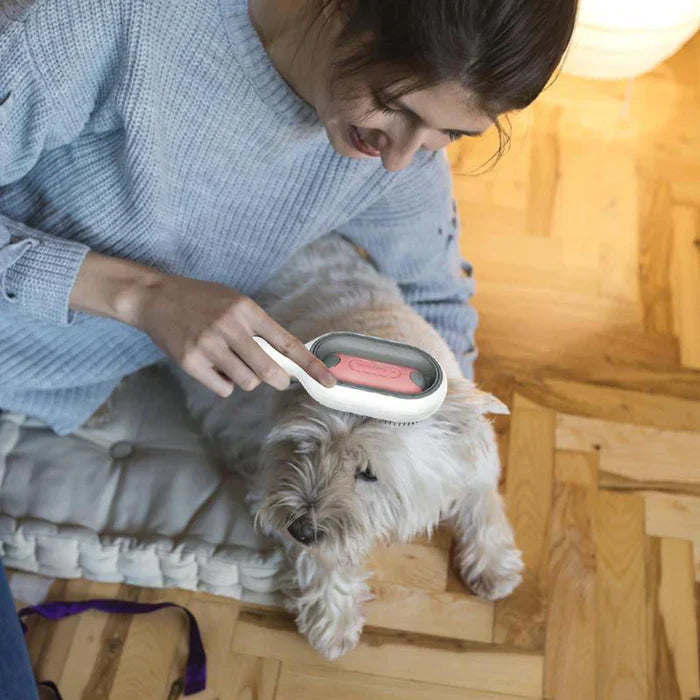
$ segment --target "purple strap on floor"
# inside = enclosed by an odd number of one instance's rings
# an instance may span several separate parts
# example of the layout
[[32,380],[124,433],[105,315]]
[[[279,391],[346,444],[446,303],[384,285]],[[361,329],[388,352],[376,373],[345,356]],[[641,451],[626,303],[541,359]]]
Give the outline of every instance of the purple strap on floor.
[[58,620],[93,609],[107,613],[136,614],[150,613],[164,608],[173,607],[180,609],[187,615],[189,623],[189,652],[184,674],[184,695],[191,695],[204,690],[206,686],[206,657],[196,619],[185,607],[171,603],[137,603],[114,599],[95,599],[84,601],[66,602],[62,601],[46,603],[21,609],[18,613],[22,627],[26,630],[22,618],[34,613],[51,620]]

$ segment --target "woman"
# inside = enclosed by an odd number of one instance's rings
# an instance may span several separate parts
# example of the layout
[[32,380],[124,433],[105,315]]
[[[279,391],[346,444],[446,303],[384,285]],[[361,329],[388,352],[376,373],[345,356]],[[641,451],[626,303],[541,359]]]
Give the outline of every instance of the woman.
[[453,138],[478,136],[507,112],[528,105],[544,87],[562,57],[572,32],[575,0],[87,0],[13,0],[0,21],[0,407],[37,416],[61,435],[75,430],[105,400],[123,376],[167,356],[222,397],[237,387],[249,391],[263,381],[282,389],[289,380],[250,337],[258,333],[328,386],[335,382],[323,365],[249,299],[298,247],[334,229],[366,249],[380,270],[397,280],[406,298],[444,337],[461,361],[465,374],[471,375],[475,314],[468,304],[472,280],[460,273],[456,220],[444,148]]

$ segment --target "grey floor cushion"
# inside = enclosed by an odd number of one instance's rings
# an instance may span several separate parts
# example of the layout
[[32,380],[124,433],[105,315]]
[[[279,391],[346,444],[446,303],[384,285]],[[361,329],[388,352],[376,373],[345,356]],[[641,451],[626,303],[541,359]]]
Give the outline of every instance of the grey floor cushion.
[[129,377],[117,390],[102,425],[82,428],[70,436],[58,437],[42,423],[17,413],[0,413],[0,549],[5,566],[57,578],[82,578],[146,586],[197,589],[249,601],[277,604],[282,557],[275,545],[254,531],[242,481],[217,459],[187,414],[180,390],[165,368],[155,366]]

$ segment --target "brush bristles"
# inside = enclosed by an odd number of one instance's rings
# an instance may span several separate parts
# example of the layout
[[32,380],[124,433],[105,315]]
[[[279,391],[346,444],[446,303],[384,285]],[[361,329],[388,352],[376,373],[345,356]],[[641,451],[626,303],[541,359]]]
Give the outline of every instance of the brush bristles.
[[398,422],[385,419],[377,419],[382,423],[393,426],[399,427],[412,426],[416,425],[420,421],[402,422]]

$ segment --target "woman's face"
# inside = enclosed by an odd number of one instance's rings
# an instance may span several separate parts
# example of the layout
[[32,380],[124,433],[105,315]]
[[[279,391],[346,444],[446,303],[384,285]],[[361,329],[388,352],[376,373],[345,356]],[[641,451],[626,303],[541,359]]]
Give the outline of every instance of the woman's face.
[[370,76],[353,82],[352,89],[341,79],[333,80],[333,66],[341,59],[363,48],[359,46],[347,46],[338,50],[336,39],[340,34],[342,27],[333,3],[326,3],[322,22],[308,24],[308,0],[248,0],[251,18],[275,66],[300,97],[312,105],[324,125],[331,144],[339,154],[352,158],[380,158],[386,170],[397,171],[407,167],[418,149],[439,150],[460,136],[478,136],[492,124],[491,120],[473,105],[473,97],[457,83],[444,83],[412,92],[393,100],[371,89]]
[[317,93],[314,106],[326,129],[329,140],[339,154],[352,158],[381,158],[384,167],[390,171],[398,171],[409,165],[418,149],[439,150],[460,136],[478,136],[493,124],[490,119],[470,105],[469,95],[459,85],[447,83],[412,92],[392,101],[368,88],[355,90],[349,98],[342,85],[324,88]]

